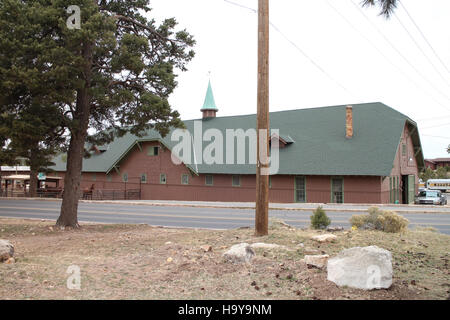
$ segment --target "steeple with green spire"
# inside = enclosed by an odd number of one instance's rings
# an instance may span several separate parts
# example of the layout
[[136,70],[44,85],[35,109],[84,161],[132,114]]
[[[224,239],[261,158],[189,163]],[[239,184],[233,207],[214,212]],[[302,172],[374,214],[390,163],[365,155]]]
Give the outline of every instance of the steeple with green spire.
[[208,86],[203,106],[200,111],[204,112],[203,113],[203,118],[206,118],[215,117],[218,110],[217,106],[216,106],[212,89],[211,83],[210,79],[208,85]]

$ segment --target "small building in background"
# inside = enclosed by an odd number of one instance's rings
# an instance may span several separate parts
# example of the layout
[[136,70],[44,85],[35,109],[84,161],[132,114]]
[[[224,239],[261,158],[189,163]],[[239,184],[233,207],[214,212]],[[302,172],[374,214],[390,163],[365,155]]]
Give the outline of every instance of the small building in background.
[[450,167],[450,158],[437,158],[433,159],[425,159],[425,166],[426,168],[430,168],[433,170],[435,170],[441,167]]

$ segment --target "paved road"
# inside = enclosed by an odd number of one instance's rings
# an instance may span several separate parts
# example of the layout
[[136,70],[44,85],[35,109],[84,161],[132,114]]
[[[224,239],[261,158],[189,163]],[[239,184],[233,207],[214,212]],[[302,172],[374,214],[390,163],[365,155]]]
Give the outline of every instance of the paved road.
[[[269,207],[274,210],[303,210],[310,211],[316,208],[320,205],[328,212],[335,211],[362,212],[373,206],[377,206],[385,210],[390,210],[402,213],[446,213],[450,214],[450,204],[446,206],[436,205],[426,205],[380,204],[340,204],[294,203],[270,203]],[[169,206],[185,206],[190,207],[217,208],[240,209],[255,209],[255,202],[221,202],[187,201],[157,200],[117,200],[115,201],[106,201],[101,203],[109,203],[131,205],[135,204],[144,205]],[[98,201],[84,201],[87,202],[100,202]]]
[[[250,226],[254,226],[254,209],[209,208],[164,206],[155,206],[120,204],[88,203],[79,203],[79,221],[84,222],[139,224],[143,223],[156,226],[221,229],[227,229]],[[0,199],[0,217],[48,219],[56,220],[59,214],[60,201],[18,200],[12,200]],[[410,227],[421,226],[431,226],[446,234],[450,234],[450,214],[429,213],[425,214],[414,213],[412,214],[403,214],[410,222]],[[279,218],[291,225],[298,227],[305,227],[310,225],[309,217],[313,211],[270,210],[270,217]],[[350,227],[349,219],[355,212],[343,212],[327,212],[332,222],[332,226]]]

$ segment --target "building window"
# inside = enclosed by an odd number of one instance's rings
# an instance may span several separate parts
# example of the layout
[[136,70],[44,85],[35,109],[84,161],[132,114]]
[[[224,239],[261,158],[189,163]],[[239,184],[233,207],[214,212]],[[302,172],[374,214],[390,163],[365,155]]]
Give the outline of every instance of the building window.
[[405,156],[407,155],[407,148],[406,144],[402,144],[402,155]]
[[129,174],[125,173],[123,175],[123,182],[128,182],[128,175]]
[[269,188],[272,188],[272,178],[273,177],[269,176]]
[[211,175],[206,175],[205,178],[205,184],[209,186],[212,186],[213,184],[213,176]]
[[96,177],[96,173],[93,173],[92,176],[92,181],[96,181],[97,180]]
[[344,183],[342,178],[333,178],[332,181],[332,203],[344,203],[344,188],[343,183]]
[[393,189],[394,189],[393,186],[393,178],[391,177],[389,177],[389,182],[390,198],[390,203],[393,203],[394,202],[393,197],[393,192],[394,194]]
[[295,201],[301,203],[305,203],[306,201],[306,181],[305,177],[295,177]]
[[242,178],[238,175],[233,175],[232,178],[232,185],[233,187],[237,187],[241,186],[241,179],[239,178]]
[[189,183],[189,175],[187,174],[182,174],[181,179],[181,184],[186,185],[190,184]]
[[152,146],[148,148],[148,155],[151,156],[158,156],[159,152],[159,147],[156,146]]
[[142,175],[141,173],[141,183],[147,183],[147,174],[143,173]]
[[160,184],[165,184],[167,183],[167,179],[166,174],[160,174]]
[[112,181],[112,177],[109,173],[107,176],[107,182],[111,182]]

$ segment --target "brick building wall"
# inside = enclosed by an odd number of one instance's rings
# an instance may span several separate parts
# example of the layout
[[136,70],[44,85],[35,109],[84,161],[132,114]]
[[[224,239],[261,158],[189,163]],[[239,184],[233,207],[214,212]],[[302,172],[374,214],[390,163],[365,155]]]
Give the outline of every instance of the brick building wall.
[[[118,165],[118,171],[113,169],[108,175],[101,172],[83,172],[81,189],[88,188],[93,185],[96,190],[105,190],[141,189],[141,199],[156,200],[250,202],[255,200],[256,193],[255,188],[256,180],[255,175],[240,175],[240,186],[233,186],[233,175],[213,174],[213,186],[206,185],[206,174],[195,175],[184,165],[174,165],[171,159],[171,152],[156,142],[145,142],[133,148]],[[343,202],[348,203],[390,203],[389,178],[356,176],[335,177],[329,176],[305,176],[305,184],[306,202],[313,203],[332,203],[332,178],[343,178]],[[295,176],[289,175],[271,176],[271,185],[269,193],[269,201],[276,203],[291,203],[296,201],[295,192]],[[417,174],[417,165],[415,161],[411,165],[402,155],[402,143],[400,143],[393,169],[392,175]],[[401,140],[407,144],[407,155],[413,148],[412,142],[407,133],[407,127]],[[149,149],[153,147],[158,147],[158,154],[154,155]],[[182,175],[187,175],[188,184],[183,184]],[[165,174],[166,182],[161,184],[161,174]],[[64,172],[57,172],[58,177],[64,177]],[[145,180],[140,182],[142,175],[145,175]],[[128,181],[124,183],[124,174]]]
[[418,190],[419,172],[412,139],[407,125],[405,125],[398,147],[390,177],[386,177],[382,182],[381,193],[382,197],[380,202],[387,203],[393,202],[391,198],[397,190],[392,190],[392,185],[397,186],[397,178],[399,187],[398,196],[399,203],[404,203],[403,190],[403,183],[402,176],[414,175],[415,179],[415,194]]

